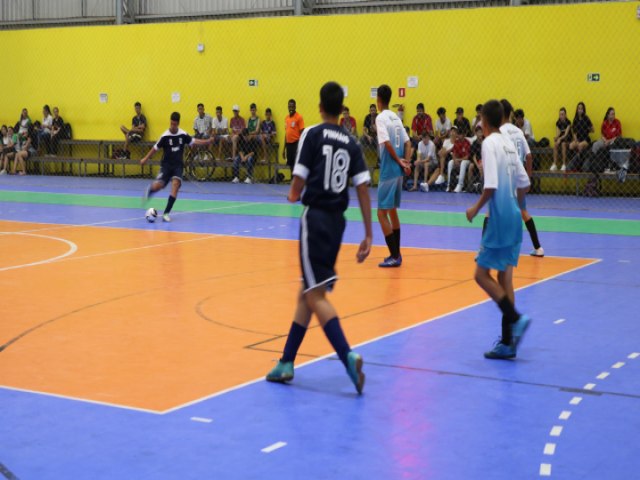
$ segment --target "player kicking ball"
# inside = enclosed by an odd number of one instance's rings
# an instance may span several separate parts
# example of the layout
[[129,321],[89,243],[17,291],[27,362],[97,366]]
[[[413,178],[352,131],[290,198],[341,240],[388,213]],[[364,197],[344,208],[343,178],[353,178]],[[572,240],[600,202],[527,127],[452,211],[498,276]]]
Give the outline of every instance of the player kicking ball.
[[[517,266],[522,240],[522,225],[520,209],[530,184],[529,178],[513,143],[500,132],[504,110],[500,102],[493,100],[484,105],[482,111],[482,123],[485,139],[482,144],[482,156],[484,171],[484,191],[475,205],[467,209],[466,216],[470,223],[488,201],[489,205],[489,216],[476,260],[475,281],[496,303],[502,312],[502,338],[484,356],[490,359],[515,359],[518,345],[530,322],[529,316],[518,314],[515,308],[515,298],[513,284],[513,268]],[[489,274],[492,269],[498,271],[498,282]]]
[[349,203],[348,182],[350,177],[356,189],[364,223],[365,235],[357,251],[357,262],[363,262],[369,254],[372,242],[371,209],[368,187],[370,180],[370,173],[364,161],[360,147],[339,126],[339,117],[342,111],[344,94],[342,87],[333,81],[324,85],[320,91],[320,113],[324,123],[305,129],[301,137],[293,171],[293,178],[288,196],[290,202],[301,200],[304,207],[300,223],[300,238],[299,251],[302,274],[302,283],[292,324],[280,362],[266,375],[266,380],[273,382],[287,382],[294,378],[294,362],[313,314],[317,317],[329,341],[337,353],[358,393],[362,393],[365,377],[362,371],[363,358],[351,349],[342,330],[336,310],[326,297],[327,292],[331,291],[337,279],[335,265],[346,224],[344,213]]
[[161,149],[163,150],[163,155],[160,172],[152,184],[146,189],[142,200],[146,203],[151,196],[171,182],[171,193],[168,198],[168,201],[162,216],[164,222],[170,222],[171,220],[169,215],[175,202],[182,183],[182,178],[184,167],[183,155],[185,146],[202,145],[210,145],[213,139],[203,140],[193,138],[183,130],[179,128],[180,116],[179,112],[173,112],[170,117],[170,126],[168,130],[164,132],[158,141],[139,163],[143,166],[155,152]]

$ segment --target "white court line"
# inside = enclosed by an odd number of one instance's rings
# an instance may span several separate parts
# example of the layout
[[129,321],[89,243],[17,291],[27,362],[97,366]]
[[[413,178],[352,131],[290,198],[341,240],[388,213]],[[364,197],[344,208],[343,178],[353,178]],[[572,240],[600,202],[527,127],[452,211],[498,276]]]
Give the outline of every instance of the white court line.
[[560,324],[565,322],[567,320],[563,319],[559,319],[555,321],[554,320],[554,324]]
[[610,375],[609,372],[603,372],[598,375],[597,376],[596,378],[600,380],[604,380],[605,379]]
[[270,453],[287,445],[287,443],[285,442],[280,441],[262,449],[261,448],[261,452],[266,453]]
[[578,397],[576,396],[571,399],[569,403],[572,405],[577,405],[581,403],[582,399],[582,397]]
[[630,260],[618,260],[619,263],[630,263]]
[[539,472],[540,476],[550,476],[551,474],[551,464],[548,464],[544,463],[540,465],[540,469]]
[[206,423],[212,423],[213,420],[209,418],[199,417],[192,417],[189,419],[195,422]]
[[69,247],[68,251],[63,254],[44,260],[29,263],[0,268],[0,272],[45,264],[56,262],[69,256],[74,254],[78,249],[77,245],[73,242],[62,238],[45,235],[41,235],[23,232],[0,232],[1,235],[21,235],[48,239],[62,242],[68,245]]
[[596,384],[592,383],[588,383],[582,388],[585,390],[593,390],[596,386]]
[[570,417],[572,413],[571,411],[567,411],[565,410],[564,412],[563,410],[559,416],[560,421],[561,420],[568,420]]
[[631,359],[635,359],[639,357],[640,355],[640,353],[633,353],[627,356],[629,357],[627,358]]
[[561,434],[563,430],[563,427],[561,426],[553,426],[550,432],[550,436],[555,437],[559,437]]
[[616,369],[618,369],[624,366],[625,364],[625,362],[618,362],[611,366],[611,368]]
[[543,454],[546,455],[554,455],[555,453],[556,448],[556,444],[552,443],[546,443],[544,449]]

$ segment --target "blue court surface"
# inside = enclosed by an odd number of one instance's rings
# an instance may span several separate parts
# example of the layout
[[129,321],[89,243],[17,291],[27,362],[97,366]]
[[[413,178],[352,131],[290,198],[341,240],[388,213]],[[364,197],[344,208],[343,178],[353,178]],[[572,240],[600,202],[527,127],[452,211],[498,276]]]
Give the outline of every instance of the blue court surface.
[[[516,306],[534,319],[514,361],[493,361],[482,358],[500,333],[500,310],[488,300],[354,347],[364,356],[367,379],[363,396],[357,396],[336,356],[320,357],[296,369],[295,380],[289,385],[269,384],[258,374],[255,380],[191,404],[157,413],[2,387],[0,391],[0,478],[28,480],[69,479],[361,479],[514,480],[546,478],[567,479],[639,479],[640,391],[640,201],[636,198],[603,199],[530,196],[528,200],[547,256],[586,258],[598,261],[516,291]],[[298,207],[286,204],[286,185],[234,185],[218,183],[185,183],[170,224],[144,222],[140,198],[146,180],[28,176],[0,178],[0,232],[4,222],[29,222],[60,225],[96,225],[106,229],[148,229],[257,238],[298,239]],[[478,196],[471,194],[403,192],[403,207],[409,220],[402,228],[402,246],[475,252],[480,241],[480,222],[466,226],[461,216]],[[8,322],[13,289],[0,272],[2,322]],[[343,241],[353,244],[360,242],[363,230],[354,209]],[[291,319],[274,317],[271,328],[286,335]],[[17,366],[3,362],[6,355],[0,351],[0,378]],[[425,320],[431,305],[443,301],[437,293],[425,299]],[[375,245],[385,245],[378,225],[374,223]],[[0,251],[3,265],[10,264],[11,251]],[[523,255],[532,248],[524,229]],[[91,288],[77,290],[91,303]],[[157,201],[161,210],[168,192],[162,192]],[[244,307],[238,304],[235,315],[241,319]],[[294,290],[285,292],[293,306]],[[257,365],[266,373],[273,364]],[[469,264],[469,283],[475,267]]]

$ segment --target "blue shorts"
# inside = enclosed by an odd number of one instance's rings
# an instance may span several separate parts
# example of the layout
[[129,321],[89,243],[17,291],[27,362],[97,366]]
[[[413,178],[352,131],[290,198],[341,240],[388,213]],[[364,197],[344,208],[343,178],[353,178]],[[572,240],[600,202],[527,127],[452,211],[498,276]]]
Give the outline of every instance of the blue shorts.
[[380,181],[378,187],[378,209],[388,210],[400,207],[401,194],[402,190],[403,177],[396,177],[388,180]]
[[517,267],[521,246],[521,242],[516,245],[500,248],[492,248],[481,246],[477,256],[476,257],[476,263],[480,266],[487,269],[491,269],[499,271],[505,271],[509,265],[510,266]]

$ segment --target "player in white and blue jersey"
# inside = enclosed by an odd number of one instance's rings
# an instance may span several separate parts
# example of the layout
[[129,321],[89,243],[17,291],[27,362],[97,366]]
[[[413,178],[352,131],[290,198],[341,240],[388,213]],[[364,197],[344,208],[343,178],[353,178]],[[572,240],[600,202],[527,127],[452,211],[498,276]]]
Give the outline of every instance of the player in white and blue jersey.
[[403,180],[403,176],[411,174],[410,161],[412,151],[410,139],[399,117],[388,108],[391,97],[391,88],[387,85],[381,85],[377,91],[377,100],[378,108],[381,112],[376,118],[376,128],[378,137],[380,164],[380,172],[378,188],[378,217],[390,254],[385,260],[378,265],[382,267],[399,267],[402,263],[402,258],[400,250],[400,224],[397,212],[400,204]]
[[267,374],[266,379],[273,382],[286,382],[292,380],[294,375],[294,360],[301,345],[313,313],[317,317],[328,339],[344,365],[358,393],[362,393],[365,377],[362,371],[363,358],[351,349],[346,339],[335,309],[325,296],[332,289],[337,279],[335,265],[346,225],[344,214],[349,202],[348,186],[350,178],[355,186],[364,222],[365,236],[357,251],[357,261],[362,263],[369,254],[372,242],[371,209],[368,187],[370,175],[359,146],[354,139],[339,126],[339,117],[342,112],[344,93],[342,87],[334,82],[327,82],[320,91],[320,113],[325,123],[305,129],[299,143],[288,200],[295,203],[300,197],[304,208],[300,225],[300,261],[302,272],[302,283],[293,320],[281,359],[275,367]]
[[[496,303],[502,312],[502,336],[500,341],[495,344],[493,349],[484,354],[486,358],[497,359],[515,358],[518,344],[530,322],[529,316],[518,314],[515,308],[515,298],[513,286],[513,268],[517,266],[522,239],[522,226],[520,208],[530,184],[529,178],[512,142],[500,132],[503,114],[503,108],[500,102],[493,100],[484,105],[482,111],[482,124],[485,138],[482,144],[482,155],[484,174],[484,190],[476,204],[465,211],[467,219],[471,222],[485,204],[489,202],[489,212],[486,228],[483,232],[480,250],[476,258],[475,280],[479,285]],[[498,282],[491,275],[490,270],[498,270]]]
[[[500,129],[501,133],[509,137],[516,148],[518,156],[524,166],[530,178],[532,174],[532,156],[529,145],[524,134],[520,128],[510,122],[511,115],[513,110],[511,103],[507,99],[502,99],[501,102],[504,112],[503,123]],[[521,216],[529,233],[533,245],[533,249],[529,254],[533,256],[540,257],[544,257],[544,250],[541,245],[538,236],[536,226],[534,220],[528,212],[526,206],[526,197],[521,206]]]

